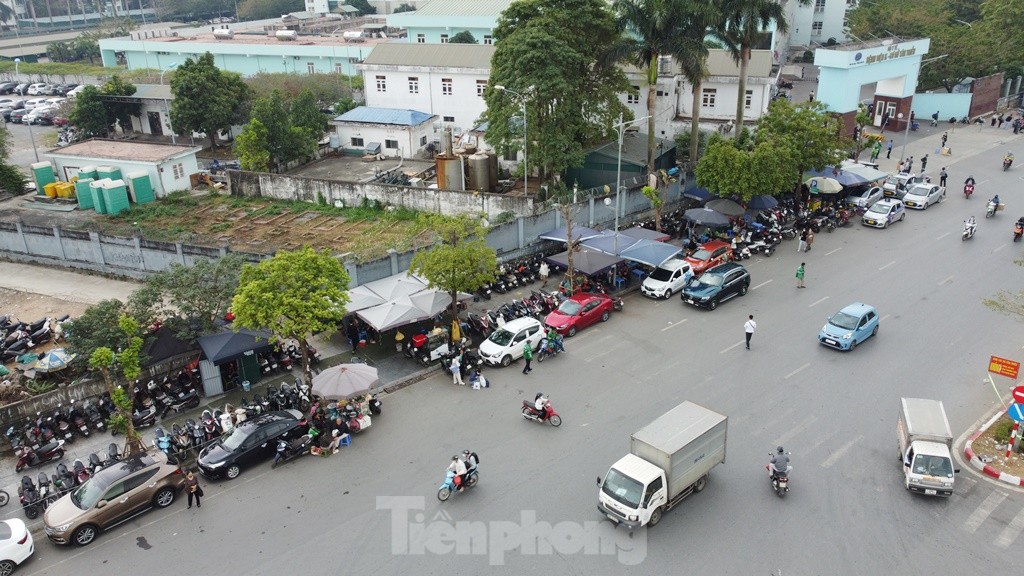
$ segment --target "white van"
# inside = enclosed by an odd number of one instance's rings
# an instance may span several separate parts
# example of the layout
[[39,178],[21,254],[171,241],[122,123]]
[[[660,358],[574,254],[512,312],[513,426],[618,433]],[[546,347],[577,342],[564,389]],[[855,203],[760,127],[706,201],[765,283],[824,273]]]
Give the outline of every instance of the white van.
[[689,263],[684,260],[673,258],[661,264],[643,281],[641,291],[644,295],[654,298],[661,298],[668,299],[675,293],[680,291],[693,277],[693,273]]

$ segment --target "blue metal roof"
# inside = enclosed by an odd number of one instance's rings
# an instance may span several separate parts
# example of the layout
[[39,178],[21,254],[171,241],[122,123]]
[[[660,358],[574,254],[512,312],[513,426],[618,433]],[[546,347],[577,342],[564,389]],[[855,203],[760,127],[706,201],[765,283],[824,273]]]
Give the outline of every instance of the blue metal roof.
[[402,109],[380,108],[361,106],[335,118],[335,122],[343,122],[398,125],[407,126],[419,126],[434,117],[430,114],[413,110]]

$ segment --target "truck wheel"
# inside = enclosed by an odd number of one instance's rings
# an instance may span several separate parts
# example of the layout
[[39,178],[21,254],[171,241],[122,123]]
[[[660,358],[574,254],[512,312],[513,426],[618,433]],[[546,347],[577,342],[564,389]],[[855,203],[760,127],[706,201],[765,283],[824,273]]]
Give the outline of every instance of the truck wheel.
[[653,511],[650,519],[647,526],[651,527],[656,526],[662,518],[663,514],[663,507],[658,507]]
[[693,487],[694,492],[700,492],[706,487],[708,476],[704,475],[696,481]]

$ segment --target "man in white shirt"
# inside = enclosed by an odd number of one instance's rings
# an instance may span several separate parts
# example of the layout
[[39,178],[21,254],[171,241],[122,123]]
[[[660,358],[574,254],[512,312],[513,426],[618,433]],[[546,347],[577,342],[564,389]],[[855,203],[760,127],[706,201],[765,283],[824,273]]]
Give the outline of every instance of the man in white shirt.
[[750,344],[752,336],[757,326],[755,321],[753,315],[749,315],[748,319],[744,325],[745,335],[746,349],[750,350]]

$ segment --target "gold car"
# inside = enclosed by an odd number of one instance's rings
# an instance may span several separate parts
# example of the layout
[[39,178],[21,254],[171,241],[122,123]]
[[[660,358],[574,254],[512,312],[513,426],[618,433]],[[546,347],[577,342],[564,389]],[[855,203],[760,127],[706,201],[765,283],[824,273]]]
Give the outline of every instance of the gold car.
[[156,451],[121,460],[100,470],[90,479],[48,507],[44,516],[44,532],[51,541],[58,545],[74,544],[84,546],[90,544],[99,532],[120,524],[152,508],[164,508],[172,504],[186,480],[180,466],[162,452]]

